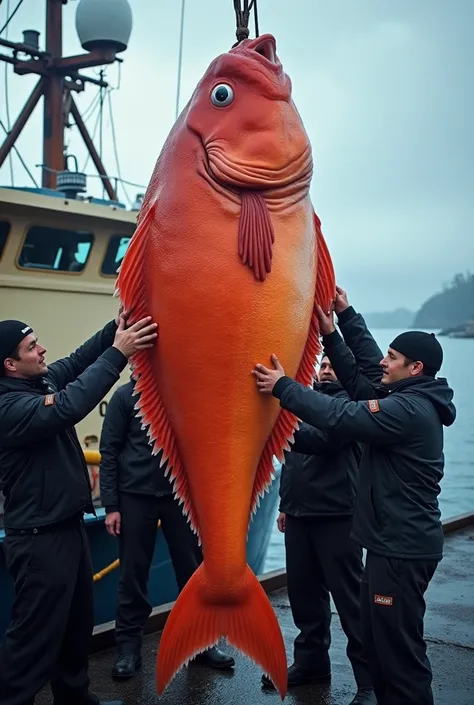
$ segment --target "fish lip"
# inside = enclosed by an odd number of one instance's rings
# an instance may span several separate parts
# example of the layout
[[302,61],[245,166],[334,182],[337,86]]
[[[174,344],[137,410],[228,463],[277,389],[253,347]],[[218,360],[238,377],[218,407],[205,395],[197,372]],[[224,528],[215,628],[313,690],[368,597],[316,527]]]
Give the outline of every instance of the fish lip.
[[260,61],[263,60],[265,64],[269,64],[275,67],[280,65],[276,52],[276,41],[272,34],[266,34],[249,41],[245,48],[257,55],[252,57]]

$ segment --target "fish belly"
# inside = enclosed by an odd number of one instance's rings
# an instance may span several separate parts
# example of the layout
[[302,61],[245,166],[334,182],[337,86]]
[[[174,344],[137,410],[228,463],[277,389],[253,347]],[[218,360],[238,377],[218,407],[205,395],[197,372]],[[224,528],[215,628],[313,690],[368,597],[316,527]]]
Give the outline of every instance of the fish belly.
[[208,217],[186,224],[186,217],[180,218],[180,233],[165,230],[162,222],[149,241],[146,259],[146,289],[147,309],[159,325],[159,340],[153,355],[155,379],[184,465],[199,523],[199,533],[208,570],[227,571],[229,579],[245,566],[245,548],[254,478],[263,448],[272,431],[280,410],[278,399],[258,393],[252,371],[257,361],[271,366],[270,355],[275,352],[289,377],[295,377],[306,344],[314,302],[316,271],[316,258],[312,209],[308,198],[286,214],[271,214],[275,235],[272,270],[264,282],[257,281],[250,269],[242,264],[237,253],[238,208],[233,217]]

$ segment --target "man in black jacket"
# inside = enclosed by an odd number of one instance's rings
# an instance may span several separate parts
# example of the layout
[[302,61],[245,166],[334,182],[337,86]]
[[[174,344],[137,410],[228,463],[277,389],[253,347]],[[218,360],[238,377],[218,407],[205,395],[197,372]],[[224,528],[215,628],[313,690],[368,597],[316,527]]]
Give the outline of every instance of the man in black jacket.
[[[363,653],[360,608],[360,583],[363,571],[362,550],[350,537],[361,448],[357,443],[341,440],[338,436],[324,433],[306,424],[301,424],[290,452],[286,452],[280,483],[280,512],[278,524],[285,537],[288,594],[294,622],[301,632],[294,641],[294,664],[288,669],[288,687],[308,683],[328,683],[331,677],[329,650],[331,639],[330,629],[331,617],[330,594],[333,598],[348,642],[347,653],[352,665],[358,691],[351,705],[367,705],[376,703],[368,664]],[[328,357],[323,355],[319,370],[319,383],[313,388],[332,398],[349,398],[337,379]],[[273,684],[265,674],[261,679],[267,688]]]
[[[101,502],[106,511],[106,526],[109,534],[119,537],[120,574],[116,620],[116,638],[118,653],[112,674],[117,679],[131,678],[140,666],[143,629],[152,608],[148,600],[148,579],[155,546],[158,519],[168,546],[180,591],[202,561],[202,556],[197,539],[172,492],[172,484],[165,474],[167,462],[161,468],[162,454],[152,455],[149,440],[135,409],[134,384],[130,381],[115,392],[108,405],[103,425],[100,444],[101,459],[99,479],[100,483]],[[234,659],[214,646],[196,657],[195,662],[216,668],[225,669],[234,667]]]
[[[442,366],[442,349],[434,336],[423,332],[410,331],[395,338],[381,362],[382,382],[378,387],[364,377],[356,362],[346,354],[342,338],[327,351],[336,370],[336,356],[344,374],[337,373],[353,398],[369,391],[364,402],[333,399],[308,389],[286,377],[277,359],[273,356],[274,371],[258,364],[255,373],[260,391],[278,397],[281,406],[322,431],[338,434],[341,438],[363,442],[365,446],[360,466],[359,482],[352,537],[368,550],[362,588],[362,616],[364,627],[364,644],[368,655],[379,705],[433,705],[431,669],[423,636],[424,595],[442,557],[443,547],[443,532],[438,504],[439,486],[444,470],[443,427],[454,424],[456,411],[452,402],[453,394],[445,379],[435,377]],[[359,327],[363,329],[366,344],[370,335],[358,316]],[[348,312],[345,321],[356,316],[355,312]]]
[[[126,329],[123,315],[112,321],[70,356],[47,366],[45,360],[46,351],[31,328],[25,323],[10,320],[0,322],[0,479],[5,497],[4,512],[5,539],[3,546],[7,567],[15,583],[15,598],[11,623],[0,646],[0,705],[32,705],[37,693],[50,679],[55,705],[98,705],[99,699],[89,691],[88,651],[94,623],[92,567],[88,542],[83,523],[83,514],[94,512],[87,468],[74,426],[92,411],[117,381],[130,356],[139,350],[151,347],[157,335],[149,317]],[[123,701],[110,701],[109,705],[119,705]]]

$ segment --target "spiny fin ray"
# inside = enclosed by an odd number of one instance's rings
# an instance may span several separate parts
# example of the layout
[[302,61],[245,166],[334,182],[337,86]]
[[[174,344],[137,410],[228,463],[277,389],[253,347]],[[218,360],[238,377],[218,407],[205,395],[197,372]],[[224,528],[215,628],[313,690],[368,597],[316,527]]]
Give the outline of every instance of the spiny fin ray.
[[[163,450],[163,458],[168,461],[167,475],[172,483],[174,495],[183,502],[183,510],[194,532],[199,536],[199,528],[197,514],[193,505],[188,481],[173,431],[157,387],[153,371],[153,359],[154,351],[144,350],[135,354],[130,360],[132,376],[135,382],[135,392],[138,398],[135,404],[137,415],[146,431],[154,456]],[[138,221],[138,226],[131,240],[119,270],[115,294],[118,295],[125,311],[129,313],[128,323],[132,324],[148,315],[146,303],[143,276],[149,230],[155,215],[156,204],[152,204],[142,217],[143,208]]]

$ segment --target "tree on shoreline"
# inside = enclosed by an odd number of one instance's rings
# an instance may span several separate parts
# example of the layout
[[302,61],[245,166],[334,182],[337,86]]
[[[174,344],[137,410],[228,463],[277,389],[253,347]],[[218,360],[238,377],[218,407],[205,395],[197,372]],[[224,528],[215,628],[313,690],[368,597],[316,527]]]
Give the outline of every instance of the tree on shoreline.
[[442,291],[429,298],[421,307],[414,319],[413,328],[445,328],[459,326],[468,322],[474,320],[474,275],[468,272],[465,274],[457,273],[450,284],[445,285]]

